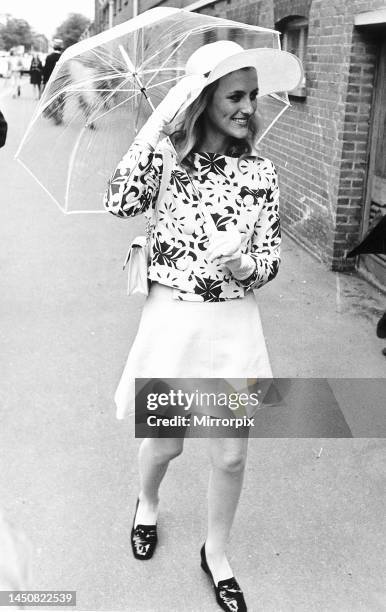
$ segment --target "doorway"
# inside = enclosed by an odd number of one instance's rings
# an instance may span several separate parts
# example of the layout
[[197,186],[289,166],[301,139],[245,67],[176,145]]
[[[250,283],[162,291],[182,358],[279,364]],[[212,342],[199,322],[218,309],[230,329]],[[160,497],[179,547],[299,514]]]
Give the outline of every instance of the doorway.
[[[375,217],[380,214],[386,215],[386,39],[380,44],[378,67],[375,88],[372,126],[366,200],[363,222],[363,234],[365,234]],[[386,255],[382,254],[364,255],[360,257],[359,267],[369,271],[376,281],[386,289]]]

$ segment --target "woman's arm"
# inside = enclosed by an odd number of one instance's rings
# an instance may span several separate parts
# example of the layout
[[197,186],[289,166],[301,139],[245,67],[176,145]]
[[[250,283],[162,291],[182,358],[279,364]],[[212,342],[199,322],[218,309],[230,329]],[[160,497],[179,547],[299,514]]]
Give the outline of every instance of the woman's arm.
[[237,273],[234,275],[238,282],[243,286],[246,291],[257,288],[274,279],[277,274],[280,262],[280,254],[281,234],[279,212],[279,191],[277,175],[274,165],[270,162],[271,166],[270,172],[270,185],[268,189],[267,198],[258,220],[256,224],[252,239],[251,249],[248,255],[254,263],[254,268],[251,274],[246,278],[237,278]]
[[121,217],[131,217],[146,211],[157,200],[162,172],[162,154],[156,149],[160,136],[166,127],[173,121],[179,110],[188,100],[193,99],[205,84],[204,76],[188,76],[181,79],[168,93],[149,118],[138,134],[133,144],[118,165],[109,182],[108,188],[104,197],[104,206],[110,212]]
[[157,200],[162,172],[162,153],[155,151],[151,145],[135,141],[119,163],[108,183],[108,187],[104,197],[104,205],[107,211],[120,217],[131,217],[144,212],[150,208],[151,204]]

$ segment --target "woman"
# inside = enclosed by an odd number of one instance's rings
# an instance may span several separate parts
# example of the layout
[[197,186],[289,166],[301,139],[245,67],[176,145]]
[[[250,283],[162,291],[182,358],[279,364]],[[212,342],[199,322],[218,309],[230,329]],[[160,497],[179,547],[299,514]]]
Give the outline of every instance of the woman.
[[[164,164],[162,133],[169,132],[177,154],[173,159],[172,172],[165,195],[158,204],[150,241],[151,259],[148,273],[151,287],[143,312],[138,332],[115,396],[120,419],[130,410],[133,394],[133,377],[195,378],[264,378],[272,375],[253,290],[276,277],[279,264],[280,235],[277,176],[272,162],[253,154],[257,130],[257,97],[273,91],[282,91],[296,86],[302,75],[298,59],[287,53],[265,49],[245,51],[235,42],[219,41],[201,47],[187,60],[185,77],[172,89],[153,113],[118,166],[110,181],[105,200],[107,210],[123,218],[150,210],[157,201]],[[227,559],[225,551],[241,490],[247,450],[247,433],[244,429],[238,437],[210,438],[211,475],[209,480],[207,537],[201,551],[201,565],[211,578],[218,603],[223,610],[246,611],[245,600]],[[152,556],[157,543],[158,490],[170,460],[182,452],[183,438],[145,438],[139,452],[141,487],[137,502],[131,538],[134,557],[145,560]],[[276,63],[263,69],[258,66],[268,58]]]
[[30,68],[30,83],[32,84],[35,94],[36,99],[40,99],[41,91],[41,87],[43,72],[43,67],[42,63],[39,58],[39,56],[35,53],[32,58]]
[[21,78],[23,67],[23,62],[21,57],[13,51],[10,51],[9,62],[10,80],[11,78],[12,98],[20,97],[21,93]]

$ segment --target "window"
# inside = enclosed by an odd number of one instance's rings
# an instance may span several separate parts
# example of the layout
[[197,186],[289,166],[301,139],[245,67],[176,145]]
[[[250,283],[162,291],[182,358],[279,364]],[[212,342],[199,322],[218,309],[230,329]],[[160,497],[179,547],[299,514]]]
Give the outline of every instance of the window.
[[[304,67],[306,54],[306,50],[308,30],[308,23],[307,19],[300,17],[284,18],[276,27],[281,33],[281,40],[283,49],[296,55],[302,62]],[[299,86],[299,87],[289,92],[289,96],[304,98],[306,97],[306,86],[305,75],[303,81]]]

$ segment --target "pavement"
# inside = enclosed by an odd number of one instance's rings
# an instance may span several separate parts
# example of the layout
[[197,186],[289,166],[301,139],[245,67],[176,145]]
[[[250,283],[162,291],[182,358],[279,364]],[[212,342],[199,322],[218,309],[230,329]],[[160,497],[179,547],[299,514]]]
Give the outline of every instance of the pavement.
[[[136,455],[139,441],[134,438],[132,420],[115,421],[112,397],[137,326],[144,301],[138,297],[126,298],[121,262],[128,243],[142,225],[141,219],[127,222],[105,215],[63,216],[29,175],[12,158],[36,104],[26,82],[20,99],[12,100],[5,82],[0,81],[0,106],[9,123],[9,140],[0,153],[1,214],[0,235],[2,245],[1,356],[0,504],[5,515],[26,534],[32,545],[32,589],[77,590],[77,610],[126,610],[132,612],[213,612],[217,609],[208,580],[199,567],[199,550],[205,534],[208,464],[206,439],[188,439],[183,455],[171,464],[161,489],[160,544],[152,561],[142,564],[132,559],[129,535],[138,486]],[[345,436],[251,438],[245,482],[230,544],[230,560],[252,612],[376,612],[386,610],[385,573],[385,484],[386,450],[384,424],[386,359],[380,353],[385,343],[376,338],[374,325],[385,308],[385,296],[358,276],[334,274],[285,236],[281,269],[277,279],[260,290],[257,295],[275,376],[301,380],[326,379],[350,433]]]

